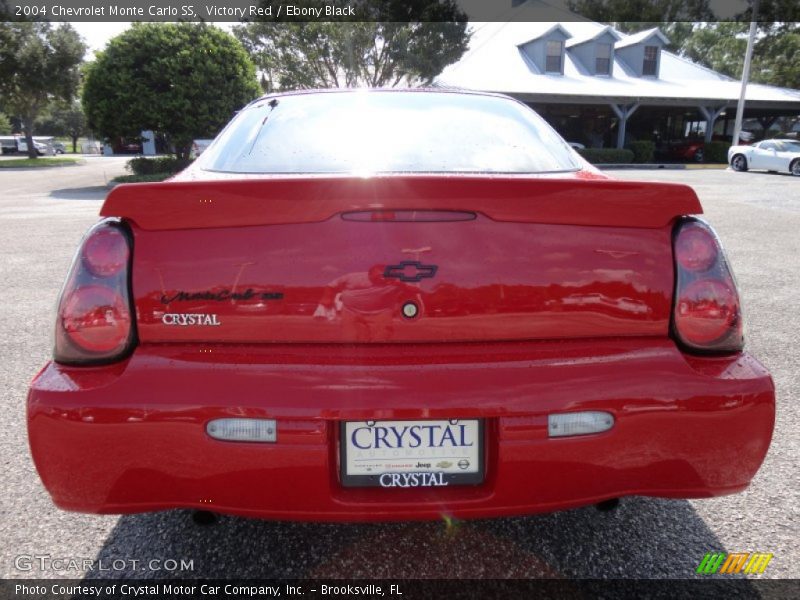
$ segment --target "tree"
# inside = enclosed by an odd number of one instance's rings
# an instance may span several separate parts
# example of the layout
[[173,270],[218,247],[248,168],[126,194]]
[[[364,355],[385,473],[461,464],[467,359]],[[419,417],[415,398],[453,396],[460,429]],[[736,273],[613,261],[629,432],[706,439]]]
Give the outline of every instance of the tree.
[[752,81],[795,89],[800,89],[800,24],[793,22],[792,23],[774,24],[764,32],[763,36],[754,47],[754,75]]
[[12,126],[10,121],[6,115],[0,112],[0,135],[6,135],[10,134],[12,130]]
[[83,106],[90,128],[106,138],[139,137],[143,129],[162,133],[180,158],[187,159],[194,137],[212,137],[227,123],[237,110],[257,96],[259,92],[254,66],[241,44],[231,35],[215,27],[200,23],[135,23],[132,27],[110,41],[105,50],[98,53],[95,61],[87,66],[82,98]]
[[[754,82],[796,89],[800,87],[800,23],[781,23],[761,22],[758,27],[756,42],[754,46],[750,80]],[[698,24],[682,46],[681,54],[693,61],[736,79],[741,78],[749,26],[747,22],[717,22]]]
[[[741,76],[747,41],[748,24],[737,22],[700,23],[686,39],[679,53],[697,63],[736,79]],[[755,75],[755,68],[750,72]]]
[[611,24],[620,31],[629,33],[641,31],[658,26],[670,41],[667,49],[674,52],[679,51],[685,40],[693,31],[693,22],[713,20],[714,16],[709,6],[709,0],[568,0],[569,9],[592,20]]
[[40,113],[53,101],[70,102],[76,94],[80,78],[80,68],[86,48],[77,32],[67,23],[56,28],[47,22],[0,22],[0,95],[3,99],[5,109],[12,115],[19,117],[25,133],[29,158],[36,158],[37,154],[32,140],[36,120]]
[[[429,84],[445,67],[461,58],[468,46],[467,18],[453,0],[363,0],[359,5],[360,15],[369,14],[374,20],[370,22],[349,20],[318,22],[252,22],[236,28],[234,32],[248,50],[263,74],[262,84],[267,91],[283,89],[349,87],[393,87],[399,85]],[[334,5],[347,4],[342,2],[327,3]]]
[[48,134],[60,136],[66,136],[70,138],[72,142],[73,153],[77,152],[77,140],[87,132],[86,120],[80,102],[74,102],[70,105],[64,106],[56,106],[51,112],[49,116],[41,121],[40,129]]

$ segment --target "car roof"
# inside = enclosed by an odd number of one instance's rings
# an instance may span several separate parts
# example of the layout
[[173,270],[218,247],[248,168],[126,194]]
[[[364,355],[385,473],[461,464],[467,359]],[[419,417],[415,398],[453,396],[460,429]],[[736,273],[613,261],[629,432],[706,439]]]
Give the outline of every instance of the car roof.
[[474,96],[486,96],[506,99],[516,102],[520,101],[505,94],[457,88],[441,87],[397,88],[389,88],[379,87],[375,88],[357,87],[355,88],[318,88],[277,92],[265,94],[249,103],[245,108],[262,101],[269,99],[316,94],[366,93],[386,93],[441,94],[454,94]]

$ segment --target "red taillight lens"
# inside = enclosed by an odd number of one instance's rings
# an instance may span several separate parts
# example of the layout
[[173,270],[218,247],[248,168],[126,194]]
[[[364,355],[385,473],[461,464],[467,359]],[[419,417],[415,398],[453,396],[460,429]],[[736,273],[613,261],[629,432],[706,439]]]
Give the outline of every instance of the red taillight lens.
[[96,364],[118,360],[126,356],[133,345],[134,331],[128,282],[131,247],[130,236],[122,224],[114,220],[107,220],[99,223],[86,235],[76,256],[59,301],[54,357],[56,361],[69,364]]
[[694,219],[687,219],[679,222],[674,233],[674,248],[677,280],[673,318],[673,332],[677,340],[689,350],[712,352],[734,352],[743,349],[743,323],[740,302],[734,279],[723,251],[713,230],[704,222]]
[[129,247],[124,233],[115,227],[105,227],[94,233],[86,240],[82,252],[83,260],[90,271],[95,275],[102,277],[106,277],[114,275],[127,266],[129,254]]
[[675,257],[680,266],[687,270],[696,272],[708,270],[715,264],[719,250],[716,240],[711,232],[697,222],[690,222],[683,227],[675,243]]

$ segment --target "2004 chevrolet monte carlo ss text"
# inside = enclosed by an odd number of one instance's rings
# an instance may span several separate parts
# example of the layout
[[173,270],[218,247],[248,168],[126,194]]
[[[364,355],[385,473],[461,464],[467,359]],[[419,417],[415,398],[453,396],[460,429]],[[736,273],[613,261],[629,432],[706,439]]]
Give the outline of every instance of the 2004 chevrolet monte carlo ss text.
[[81,243],[62,292],[57,317],[54,359],[32,381],[28,402],[29,439],[36,466],[55,503],[64,509],[97,513],[125,513],[185,507],[264,518],[341,521],[518,515],[576,507],[632,494],[694,499],[745,490],[766,455],[774,424],[774,388],[767,370],[743,350],[743,319],[734,278],[716,234],[696,215],[703,212],[694,191],[682,185],[614,181],[589,166],[530,108],[504,96],[446,91],[335,91],[266,96],[245,107],[194,164],[169,182],[118,186],[108,196],[98,222]]

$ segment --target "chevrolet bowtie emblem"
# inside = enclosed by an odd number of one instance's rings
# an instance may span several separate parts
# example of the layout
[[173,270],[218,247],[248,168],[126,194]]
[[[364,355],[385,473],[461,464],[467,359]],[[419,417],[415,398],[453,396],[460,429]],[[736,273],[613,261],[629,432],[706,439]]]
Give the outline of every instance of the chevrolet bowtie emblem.
[[438,269],[437,265],[424,265],[416,261],[403,261],[396,265],[387,265],[383,274],[385,278],[396,278],[404,282],[418,282],[425,278],[430,278],[434,277]]

